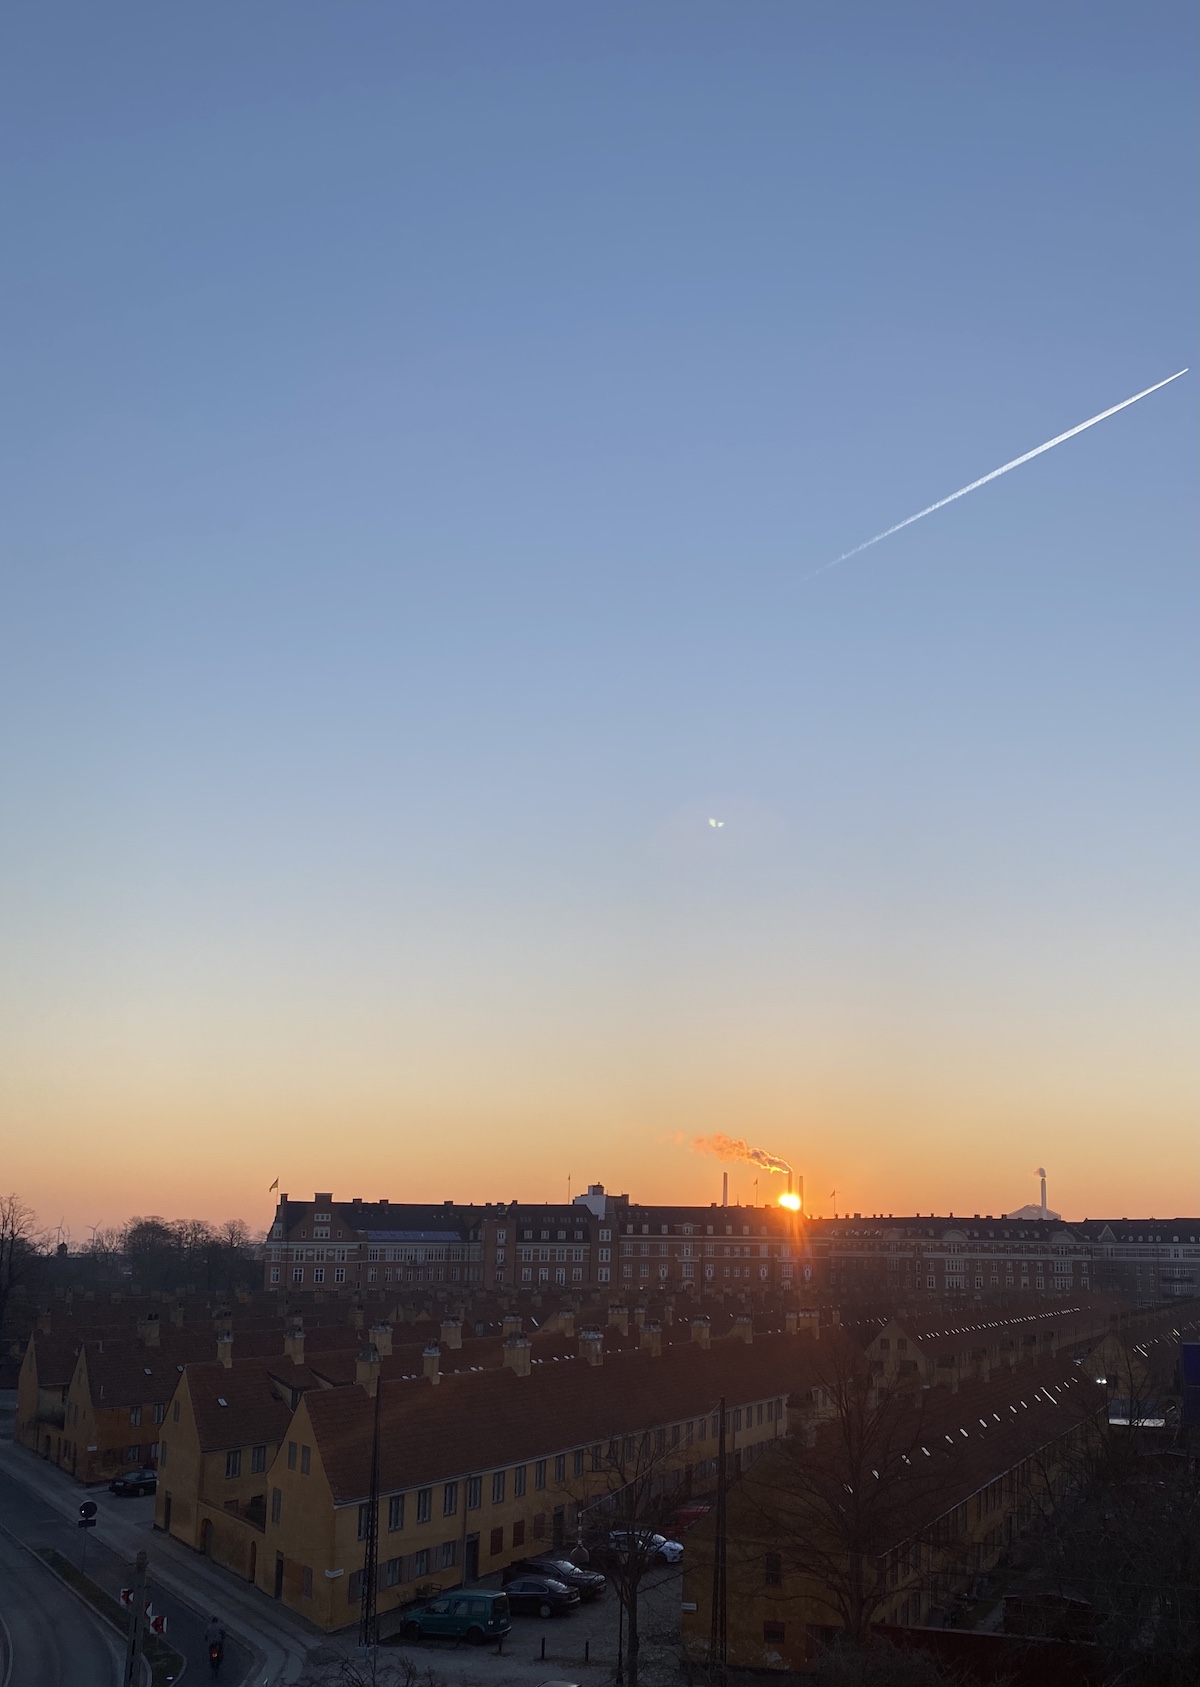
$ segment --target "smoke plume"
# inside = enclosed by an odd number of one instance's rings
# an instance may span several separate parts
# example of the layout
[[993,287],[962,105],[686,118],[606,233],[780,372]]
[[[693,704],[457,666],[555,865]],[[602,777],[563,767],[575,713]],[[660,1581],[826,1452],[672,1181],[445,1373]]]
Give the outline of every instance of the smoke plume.
[[731,1138],[721,1132],[705,1137],[698,1137],[693,1140],[692,1147],[695,1152],[710,1155],[722,1160],[740,1160],[756,1165],[772,1173],[790,1175],[794,1169],[785,1159],[766,1150],[754,1147],[742,1139]]

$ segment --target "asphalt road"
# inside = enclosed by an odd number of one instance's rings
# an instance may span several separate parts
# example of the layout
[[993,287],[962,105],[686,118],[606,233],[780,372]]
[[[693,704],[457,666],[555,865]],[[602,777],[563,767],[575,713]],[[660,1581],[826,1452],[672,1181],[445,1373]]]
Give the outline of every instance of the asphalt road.
[[0,1681],[11,1657],[10,1687],[115,1687],[120,1680],[121,1660],[116,1636],[69,1590],[61,1584],[41,1562],[0,1529]]
[[[0,1471],[0,1524],[9,1536],[29,1547],[53,1546],[79,1567],[85,1539],[73,1521],[5,1473]],[[148,1588],[155,1610],[167,1616],[167,1642],[185,1658],[194,1678],[209,1679],[204,1634],[207,1615],[177,1598],[156,1582],[152,1568]],[[128,1561],[97,1539],[98,1531],[88,1533],[85,1568],[88,1576],[112,1595],[133,1579]],[[101,1517],[138,1513],[147,1530],[147,1545],[153,1554],[154,1541],[149,1536],[153,1500],[120,1500],[103,1489],[90,1491],[72,1486],[71,1498],[76,1505],[86,1497],[96,1501]],[[251,1653],[231,1637],[227,1642],[221,1680],[231,1687],[248,1678],[252,1663]],[[91,1620],[82,1602],[38,1565],[39,1573],[51,1583],[57,1593]],[[41,1687],[41,1675],[29,1675],[29,1687]],[[11,1687],[22,1687],[21,1678],[14,1672]],[[45,1676],[47,1687],[57,1677]],[[108,1635],[107,1625],[98,1625]]]

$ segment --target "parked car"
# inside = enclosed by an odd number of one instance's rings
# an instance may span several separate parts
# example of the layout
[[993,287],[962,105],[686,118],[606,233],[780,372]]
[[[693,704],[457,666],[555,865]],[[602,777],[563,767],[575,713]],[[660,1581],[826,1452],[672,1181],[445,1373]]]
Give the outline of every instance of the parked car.
[[156,1494],[157,1482],[157,1472],[152,1469],[139,1469],[119,1475],[109,1483],[111,1493],[124,1497],[150,1495]]
[[427,1637],[442,1637],[465,1640],[473,1644],[483,1644],[491,1639],[499,1640],[511,1630],[509,1602],[506,1593],[480,1588],[470,1588],[437,1598],[406,1613],[399,1632],[402,1640],[412,1640]]
[[604,1574],[574,1564],[571,1560],[548,1557],[539,1557],[522,1560],[505,1573],[510,1577],[523,1574],[546,1576],[563,1583],[569,1588],[574,1588],[585,1602],[593,1600],[603,1593],[607,1584]]
[[678,1563],[682,1558],[684,1549],[681,1543],[649,1530],[615,1530],[610,1532],[608,1542],[610,1550],[622,1556],[628,1555],[634,1549],[645,1554],[648,1559],[658,1559],[671,1564]]
[[524,1574],[515,1577],[505,1589],[512,1611],[547,1618],[551,1616],[564,1616],[577,1609],[580,1603],[580,1595],[577,1589],[569,1587],[562,1581],[542,1575]]

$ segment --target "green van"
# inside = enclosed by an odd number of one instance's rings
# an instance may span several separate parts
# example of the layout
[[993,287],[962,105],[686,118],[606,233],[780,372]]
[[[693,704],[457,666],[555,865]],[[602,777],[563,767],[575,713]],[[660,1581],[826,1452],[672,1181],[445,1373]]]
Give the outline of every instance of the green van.
[[413,1640],[426,1637],[446,1637],[478,1644],[503,1638],[511,1629],[509,1602],[505,1593],[481,1588],[461,1589],[433,1600],[407,1613],[399,1631],[400,1640]]

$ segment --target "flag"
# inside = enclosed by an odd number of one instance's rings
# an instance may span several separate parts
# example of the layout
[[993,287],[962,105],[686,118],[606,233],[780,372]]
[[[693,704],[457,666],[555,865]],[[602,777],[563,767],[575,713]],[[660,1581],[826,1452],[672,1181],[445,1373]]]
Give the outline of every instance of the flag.
[[269,1187],[268,1192],[278,1191],[279,1187],[279,1181],[278,1176]]

